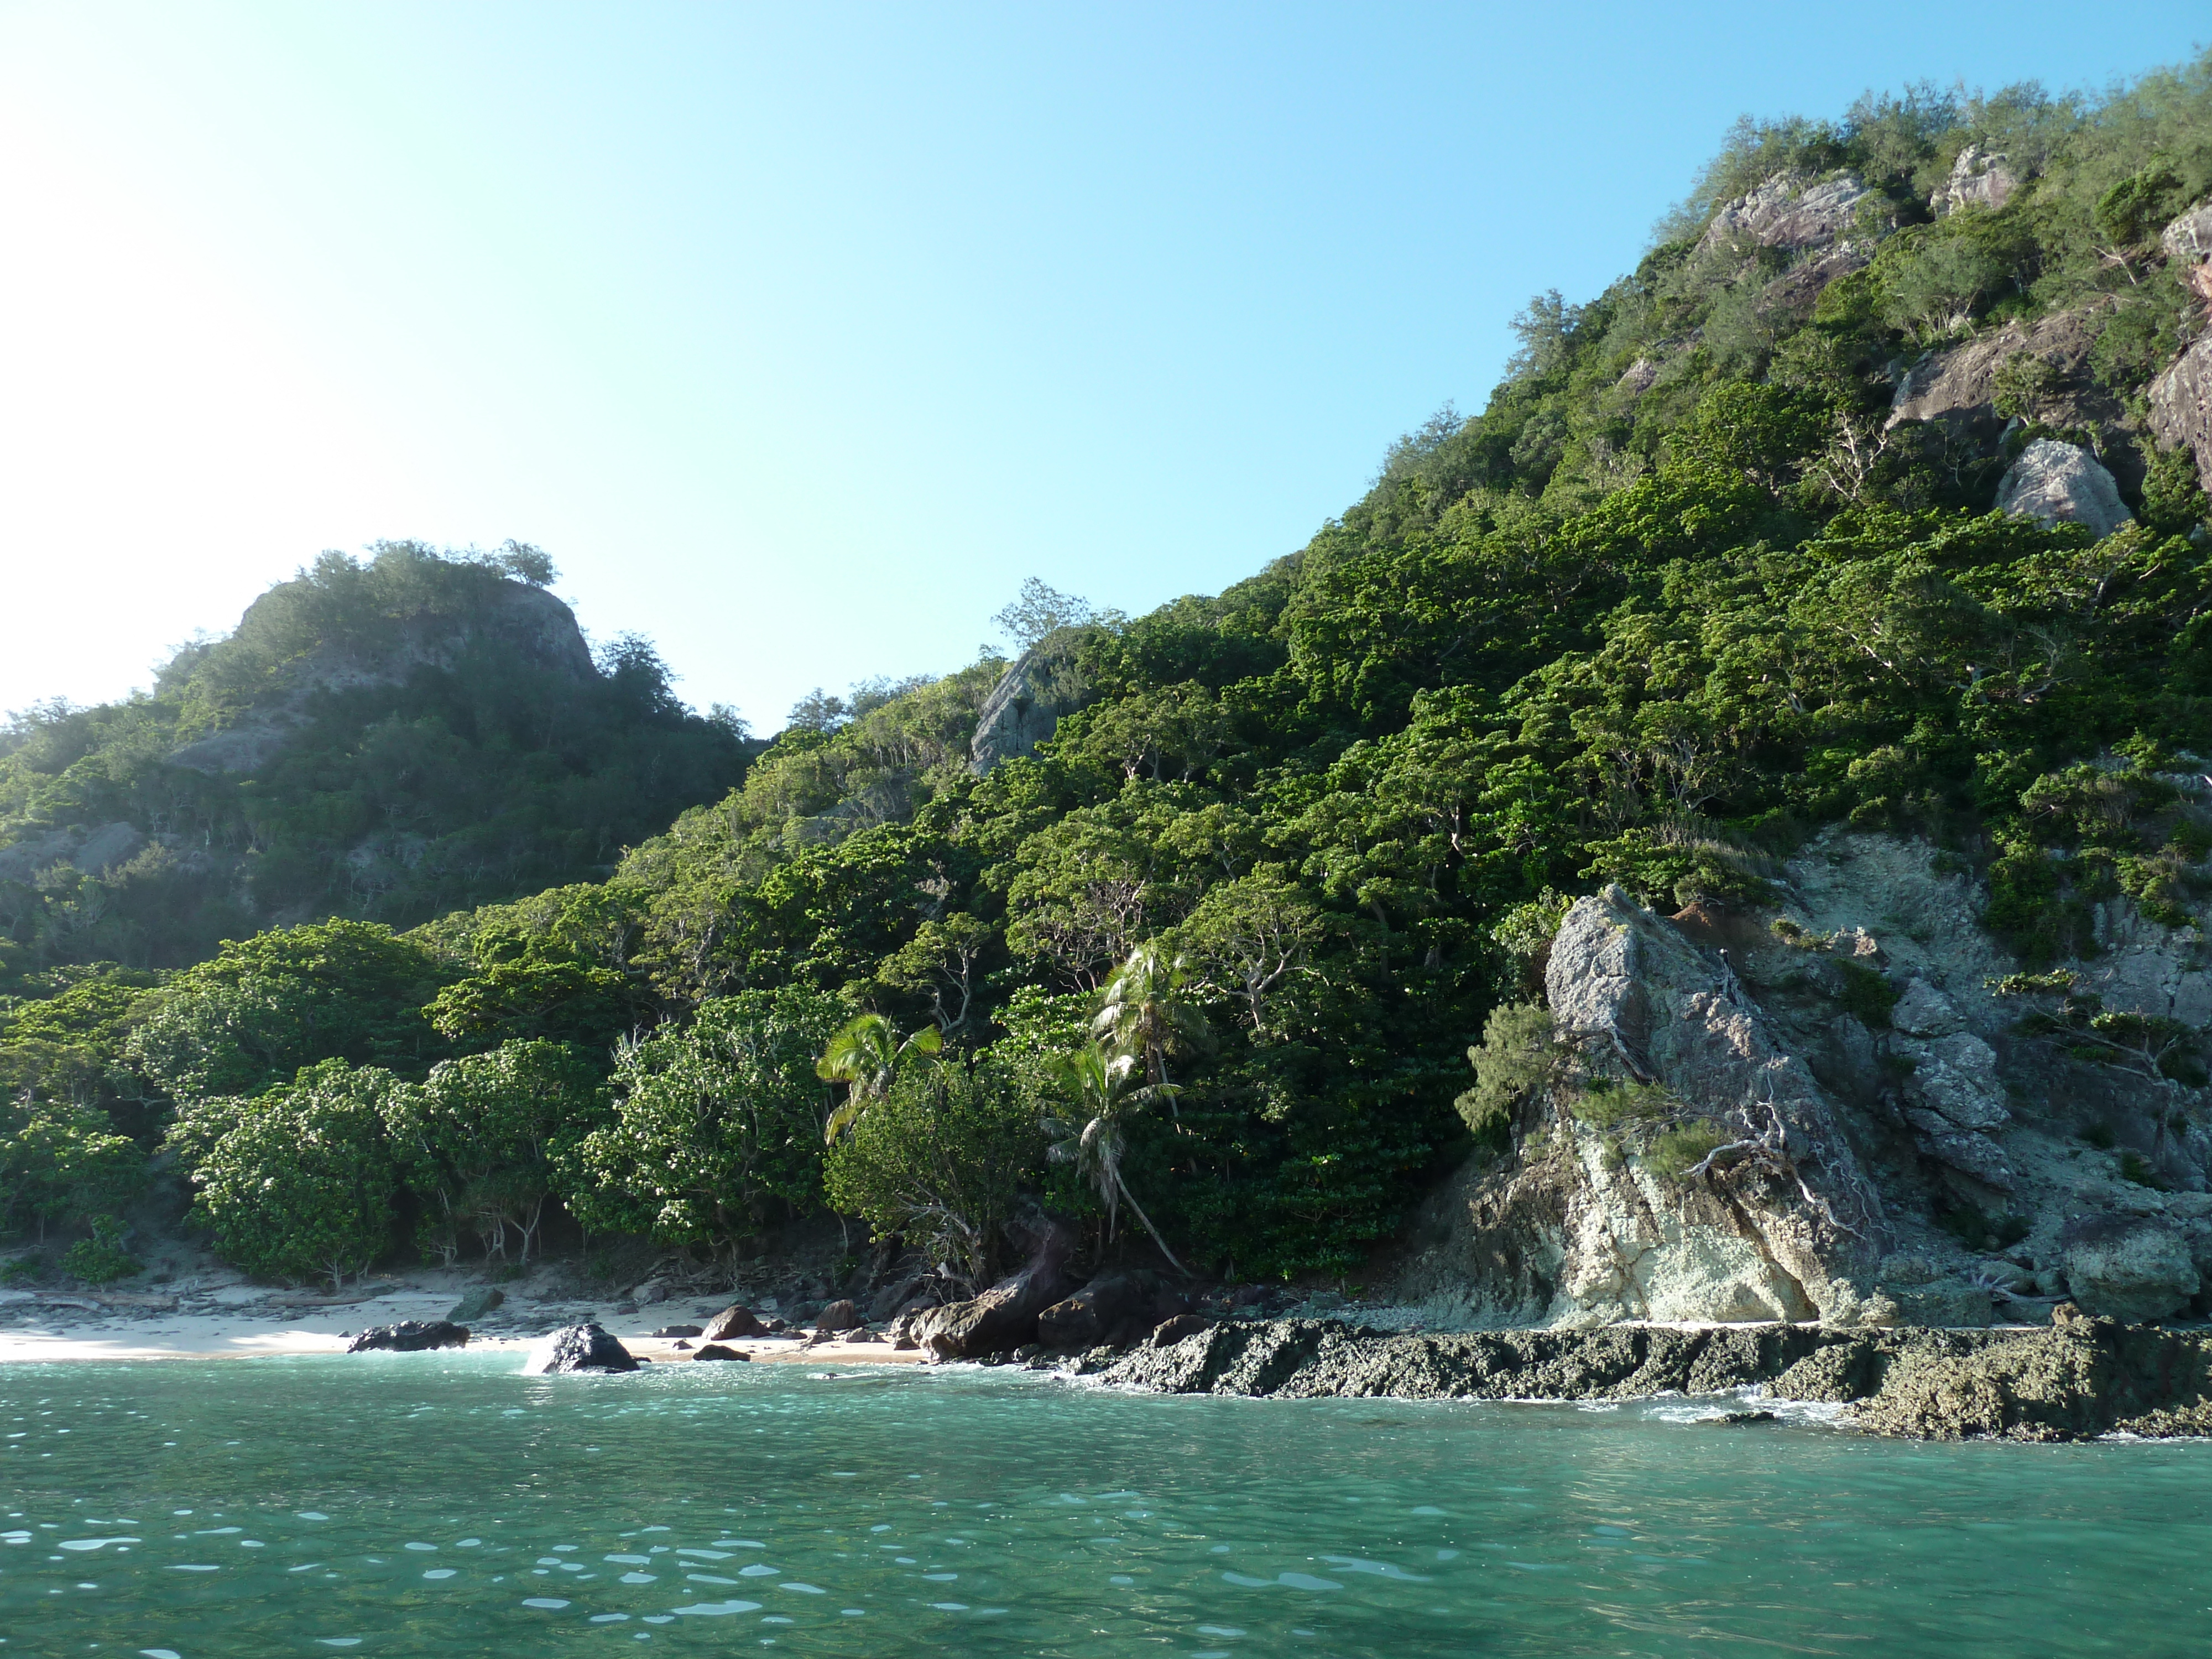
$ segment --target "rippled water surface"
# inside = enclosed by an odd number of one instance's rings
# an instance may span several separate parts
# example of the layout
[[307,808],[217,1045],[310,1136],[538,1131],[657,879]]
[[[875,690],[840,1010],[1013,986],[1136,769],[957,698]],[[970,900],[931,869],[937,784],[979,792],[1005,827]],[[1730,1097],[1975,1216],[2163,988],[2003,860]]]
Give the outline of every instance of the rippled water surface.
[[806,1654],[1257,1655],[2172,1654],[2212,1652],[2212,1446],[1929,1447],[1858,1439],[1818,1427],[1693,1423],[1683,1405],[1620,1408],[1127,1398],[1018,1373],[813,1372],[794,1366],[654,1367],[631,1377],[523,1377],[512,1352],[9,1368],[0,1374],[0,1628],[8,1652],[238,1658],[280,1654],[491,1654],[777,1649]]

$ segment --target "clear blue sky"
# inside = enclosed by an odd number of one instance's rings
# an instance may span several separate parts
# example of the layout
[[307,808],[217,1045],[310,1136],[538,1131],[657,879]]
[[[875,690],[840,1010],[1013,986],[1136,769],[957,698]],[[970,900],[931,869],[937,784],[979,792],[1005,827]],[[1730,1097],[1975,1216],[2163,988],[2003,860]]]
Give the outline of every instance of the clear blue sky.
[[1449,399],[1479,410],[1510,347],[1506,319],[1540,289],[1585,298],[1624,269],[1739,112],[1837,114],[1862,90],[1920,79],[2093,88],[2190,55],[2212,21],[2190,4],[1762,4],[1085,6],[0,3],[0,707],[119,696],[193,629],[226,629],[255,593],[320,550],[388,537],[544,546],[589,631],[653,635],[693,702],[731,702],[768,730],[809,686],[961,665],[1026,574],[1133,612],[1245,576],[1358,496],[1389,441]]

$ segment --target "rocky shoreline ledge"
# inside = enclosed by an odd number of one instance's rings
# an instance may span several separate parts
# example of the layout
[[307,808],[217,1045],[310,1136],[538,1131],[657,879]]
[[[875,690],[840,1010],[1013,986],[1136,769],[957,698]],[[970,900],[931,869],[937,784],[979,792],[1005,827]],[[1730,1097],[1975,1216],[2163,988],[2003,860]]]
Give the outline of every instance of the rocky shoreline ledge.
[[1624,1401],[1672,1393],[1709,1395],[1753,1388],[1772,1400],[1843,1404],[1843,1425],[1869,1433],[1924,1439],[2078,1440],[2118,1432],[2158,1437],[2212,1436],[2212,1332],[2125,1325],[2063,1308],[2052,1326],[2015,1329],[1831,1329],[1793,1323],[1686,1329],[1653,1326],[1409,1334],[1362,1329],[1328,1319],[1224,1322],[1116,1354],[1094,1349],[1067,1369],[1105,1383],[1156,1392],[1295,1398],[1382,1397],[1417,1400]]

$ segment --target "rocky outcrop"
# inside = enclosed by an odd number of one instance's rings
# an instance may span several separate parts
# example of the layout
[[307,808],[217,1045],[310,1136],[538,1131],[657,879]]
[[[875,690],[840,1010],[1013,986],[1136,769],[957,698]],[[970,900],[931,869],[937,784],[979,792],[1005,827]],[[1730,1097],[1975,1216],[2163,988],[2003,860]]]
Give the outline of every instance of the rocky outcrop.
[[[1987,895],[1963,862],[1922,841],[1836,827],[1767,873],[1774,906],[1735,913],[1701,905],[1662,917],[1613,890],[1571,909],[1550,950],[1547,1000],[1570,1054],[1521,1113],[1509,1154],[1474,1158],[1433,1194],[1407,1232],[1382,1299],[1438,1327],[1583,1326],[1626,1320],[1747,1322],[1820,1317],[1833,1324],[1974,1326],[2043,1319],[2067,1295],[2094,1313],[2152,1321],[2212,1310],[2212,1138],[2203,1092],[2141,1063],[2021,1024],[2030,1006],[1994,988],[2021,966],[1981,923]],[[2065,966],[2110,1013],[2143,1015],[2212,1035],[2212,956],[2200,944],[2212,907],[2198,904],[2199,927],[2163,926],[2118,896],[2096,909],[2097,952]],[[1638,1121],[1693,1129],[1690,1153],[1717,1145],[1711,1158],[1663,1164],[1656,1136]]]
[[352,1340],[345,1352],[416,1352],[465,1346],[472,1334],[468,1329],[447,1320],[428,1322],[406,1321],[367,1329]]
[[2166,447],[2185,447],[2194,455],[2202,484],[2212,491],[2212,332],[2207,332],[2151,384],[2148,394],[2148,422],[2153,432]]
[[614,1373],[636,1370],[639,1362],[618,1340],[595,1322],[562,1328],[541,1341],[533,1350],[526,1374],[542,1375],[595,1371]]
[[1037,1339],[1039,1315],[1068,1294],[1066,1265],[1074,1241],[1066,1226],[1045,1218],[1037,1218],[1028,1227],[1032,1255],[1025,1267],[971,1299],[936,1307],[913,1318],[905,1333],[933,1362],[975,1358],[1014,1349]]
[[1854,174],[1844,173],[1815,181],[1801,173],[1787,172],[1772,177],[1750,192],[1723,205],[1709,223],[1698,245],[1698,252],[1750,246],[1798,250],[1826,246],[1842,239],[1852,226],[1856,210],[1871,192]]
[[2045,407],[2037,416],[2057,425],[2100,428],[2124,422],[2124,411],[2118,401],[2098,387],[2090,371],[2090,354],[2109,314],[2100,303],[2045,317],[2030,325],[2010,324],[1985,337],[1921,358],[1899,377],[1888,422],[1891,428],[1905,422],[1936,422],[1956,441],[1993,450],[2006,421],[1994,408],[1999,371],[2017,357],[2030,357],[2045,368],[2050,382]]
[[1845,1404],[1845,1425],[1875,1433],[1933,1440],[1992,1437],[2033,1441],[2072,1440],[2123,1430],[2163,1434],[2212,1432],[2212,1338],[2079,1317],[2036,1331],[1836,1330],[1789,1324],[1700,1329],[1621,1326],[1589,1332],[1518,1330],[1455,1334],[1389,1334],[1319,1321],[1218,1323],[1170,1344],[1088,1358],[1078,1370],[1114,1384],[1155,1392],[1287,1397],[1620,1401],[1667,1393],[1706,1395],[1755,1388],[1778,1400]]
[[2021,179],[2006,153],[1984,151],[1979,146],[1970,143],[1956,157],[1948,179],[1930,194],[1929,210],[1939,218],[1967,205],[1979,205],[1993,210],[2002,208],[2018,188]]
[[813,1329],[818,1334],[835,1334],[864,1328],[865,1322],[853,1300],[845,1299],[828,1304],[815,1318]]
[[2203,203],[2175,218],[2161,233],[2160,247],[2167,260],[2182,273],[2184,282],[2209,306],[2212,306],[2212,202]]
[[89,829],[72,827],[35,832],[0,848],[0,881],[29,882],[40,872],[64,863],[87,875],[101,875],[129,860],[148,845],[145,834],[127,822],[113,821]]
[[1188,1299],[1155,1272],[1139,1271],[1103,1274],[1071,1296],[1045,1309],[1038,1318],[1038,1340],[1048,1347],[1063,1350],[1085,1349],[1104,1343],[1123,1343],[1190,1311]]
[[2121,499],[2113,476],[2095,456],[2077,445],[2039,438],[2028,444],[2002,477],[1995,502],[1999,512],[2032,517],[2049,527],[2063,522],[2083,526],[2100,538],[2134,520]]
[[1802,1060],[1783,1048],[1723,953],[1705,951],[1614,887],[1571,908],[1553,943],[1546,983],[1555,1026],[1591,1077],[1662,1089],[1685,1106],[1713,1148],[1692,1173],[1666,1176],[1632,1152],[1609,1170],[1614,1150],[1577,1131],[1573,1149],[1583,1176],[1570,1200],[1562,1292],[1590,1316],[1737,1321],[1805,1316],[1848,1321],[1861,1316],[1883,1231],[1882,1206],[1854,1155],[1833,1105]]
[[972,768],[981,776],[1002,760],[1028,756],[1055,732],[1060,720],[1089,702],[1091,696],[1075,660],[1081,635],[1077,629],[1060,629],[1030,648],[1006,672],[981,707],[971,745]]

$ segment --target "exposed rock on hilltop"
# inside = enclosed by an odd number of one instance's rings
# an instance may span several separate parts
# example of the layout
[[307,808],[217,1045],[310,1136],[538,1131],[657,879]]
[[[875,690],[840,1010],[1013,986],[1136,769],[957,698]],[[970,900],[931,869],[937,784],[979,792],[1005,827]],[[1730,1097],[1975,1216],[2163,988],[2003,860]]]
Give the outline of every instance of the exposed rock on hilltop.
[[1785,173],[1766,181],[1751,192],[1723,206],[1705,231],[1700,250],[1746,244],[1795,250],[1827,246],[1843,238],[1852,224],[1855,210],[1871,194],[1863,182],[1849,172],[1815,182],[1795,173]]

